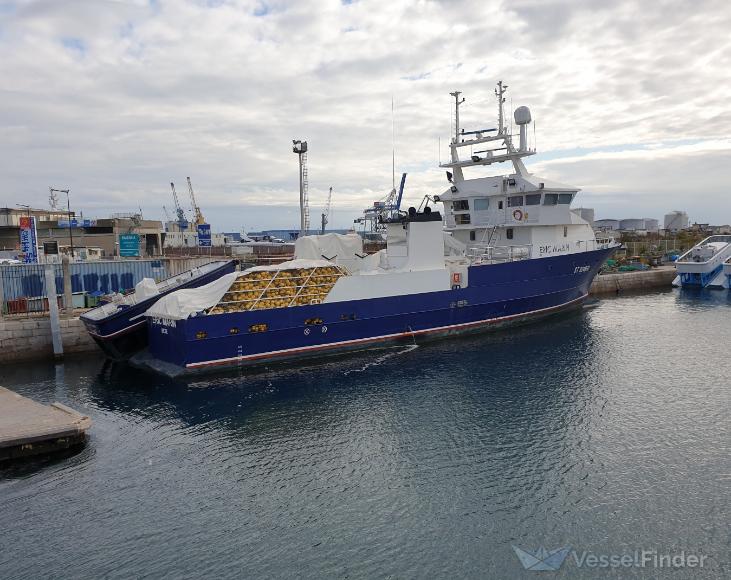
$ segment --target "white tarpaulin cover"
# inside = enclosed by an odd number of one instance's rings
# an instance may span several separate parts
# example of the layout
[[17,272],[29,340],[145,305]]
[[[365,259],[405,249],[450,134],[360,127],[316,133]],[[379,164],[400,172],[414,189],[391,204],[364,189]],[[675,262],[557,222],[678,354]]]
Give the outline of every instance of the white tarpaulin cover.
[[257,266],[246,269],[243,273],[263,271],[274,271],[294,269],[312,268],[321,267],[332,267],[336,264],[323,259],[296,259],[276,264],[265,266]]
[[332,259],[336,257],[340,260],[345,260],[354,258],[356,254],[363,254],[363,245],[361,236],[357,234],[351,234],[345,235],[332,233],[323,235],[304,236],[296,240],[295,247],[295,259],[322,260],[324,255],[327,259]]
[[136,302],[140,302],[148,298],[158,295],[159,293],[155,280],[151,278],[144,278],[135,285],[135,292]]
[[149,317],[159,317],[179,320],[186,319],[192,314],[216,305],[237,278],[240,272],[232,272],[210,283],[197,288],[177,290],[163,297],[144,313]]

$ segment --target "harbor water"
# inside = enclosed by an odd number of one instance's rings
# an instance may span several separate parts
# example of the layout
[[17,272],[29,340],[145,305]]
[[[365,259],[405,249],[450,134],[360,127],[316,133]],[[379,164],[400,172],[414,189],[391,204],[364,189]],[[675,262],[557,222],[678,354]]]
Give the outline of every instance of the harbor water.
[[[595,308],[506,332],[395,348],[246,374],[228,373],[178,383],[94,357],[58,365],[35,363],[2,367],[1,385],[43,403],[58,401],[92,417],[89,442],[80,451],[0,467],[0,578],[359,578],[534,578],[513,550],[571,548],[558,571],[540,573],[545,578],[730,578],[731,398],[731,300],[726,292],[671,291],[601,300]],[[656,568],[651,558],[642,566],[591,566],[589,555],[632,555],[640,551],[703,556],[703,568]]]

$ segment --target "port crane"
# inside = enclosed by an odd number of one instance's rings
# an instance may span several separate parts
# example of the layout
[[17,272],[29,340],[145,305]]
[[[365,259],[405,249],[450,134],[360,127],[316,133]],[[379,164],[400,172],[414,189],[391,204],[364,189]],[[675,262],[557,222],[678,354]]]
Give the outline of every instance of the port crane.
[[196,201],[190,177],[187,177],[187,181],[194,217],[194,223],[197,225],[205,224],[205,220],[199,206]]
[[183,210],[180,205],[177,193],[173,182],[170,183],[171,187],[174,201],[175,210],[177,218],[177,223],[181,231],[187,229],[188,223],[187,219]]
[[330,187],[325,208],[324,211],[321,215],[321,234],[324,235],[326,226],[329,222],[330,212],[331,208],[332,194],[332,187]]
[[386,197],[384,201],[378,201],[374,202],[373,206],[365,209],[363,217],[356,219],[353,223],[364,224],[364,230],[368,233],[385,232],[385,220],[399,216],[407,174],[403,172],[398,190],[394,187]]

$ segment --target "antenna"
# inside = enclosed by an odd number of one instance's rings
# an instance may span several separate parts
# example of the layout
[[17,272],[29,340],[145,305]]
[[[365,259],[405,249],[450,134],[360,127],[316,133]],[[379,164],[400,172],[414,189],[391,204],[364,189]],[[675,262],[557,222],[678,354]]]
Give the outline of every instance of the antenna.
[[505,131],[504,122],[504,116],[503,105],[505,101],[504,95],[509,85],[503,85],[503,81],[498,81],[497,86],[495,90],[495,94],[497,98],[498,102],[499,111],[498,124],[498,134],[502,135]]
[[466,101],[463,97],[461,101],[459,99],[460,91],[454,91],[449,94],[455,98],[455,135],[453,143],[458,143],[460,130],[459,123],[459,106]]
[[394,104],[394,98],[392,94],[391,103],[392,127],[392,189],[396,190],[395,189],[395,127]]

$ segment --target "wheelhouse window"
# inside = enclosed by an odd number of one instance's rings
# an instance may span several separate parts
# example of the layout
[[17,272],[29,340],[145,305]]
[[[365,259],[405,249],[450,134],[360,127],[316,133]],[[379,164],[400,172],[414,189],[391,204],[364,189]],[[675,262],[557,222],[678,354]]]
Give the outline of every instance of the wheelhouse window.
[[525,205],[528,206],[540,205],[541,201],[541,194],[529,194],[525,196]]
[[544,205],[549,206],[557,205],[559,196],[558,194],[554,194],[548,193],[544,195]]
[[473,229],[472,231],[470,231],[469,237],[470,241],[475,241],[476,239],[476,233]]
[[568,229],[567,226],[564,226],[563,229],[563,236],[566,237],[567,237],[567,233]]
[[473,201],[473,207],[474,211],[487,211],[489,207],[489,198],[485,197],[481,198],[475,198]]
[[504,204],[503,200],[500,200],[498,203],[498,209],[502,209],[504,208]]
[[513,228],[507,228],[506,233],[506,238],[510,240],[512,240],[514,236],[514,232]]
[[523,206],[524,199],[522,195],[518,195],[520,196],[511,196],[508,200],[508,206],[511,207],[519,207]]
[[467,225],[471,223],[470,214],[458,214],[456,215],[455,216],[455,223],[458,225]]
[[573,194],[569,193],[565,193],[563,194],[559,194],[558,197],[558,203],[561,204],[569,204],[571,203],[573,198]]
[[453,211],[468,211],[469,209],[469,205],[468,200],[464,199],[466,200],[456,200],[452,202],[452,207]]

